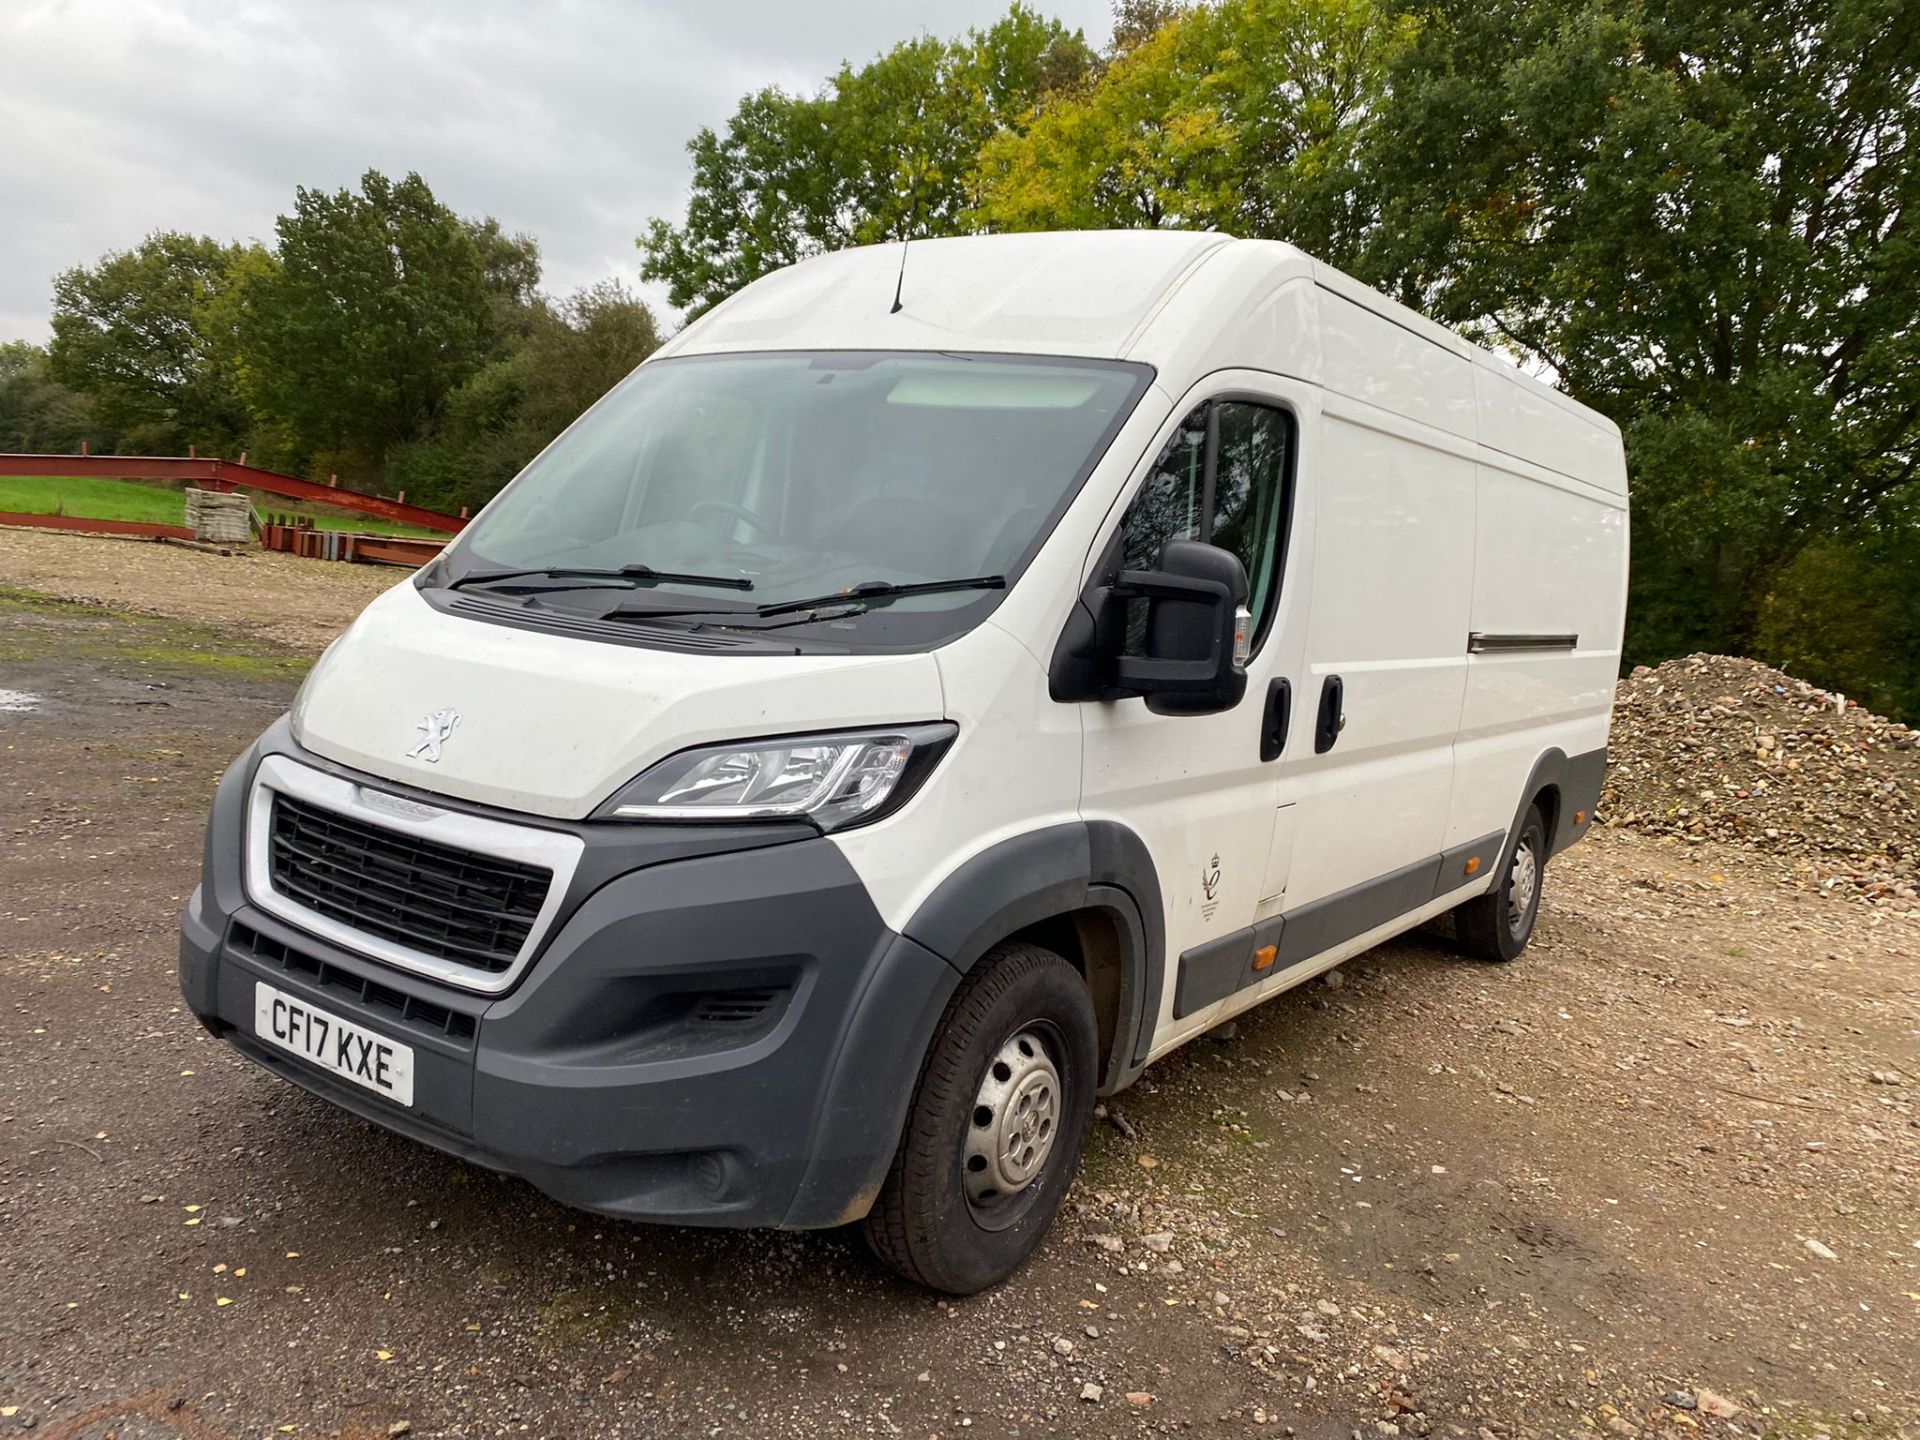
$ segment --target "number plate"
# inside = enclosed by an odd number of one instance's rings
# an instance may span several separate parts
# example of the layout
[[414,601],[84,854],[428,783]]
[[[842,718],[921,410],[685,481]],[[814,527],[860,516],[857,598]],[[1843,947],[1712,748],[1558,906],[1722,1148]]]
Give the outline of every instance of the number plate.
[[413,1105],[414,1053],[412,1047],[393,1041],[264,983],[255,982],[255,1028],[257,1037],[408,1108]]

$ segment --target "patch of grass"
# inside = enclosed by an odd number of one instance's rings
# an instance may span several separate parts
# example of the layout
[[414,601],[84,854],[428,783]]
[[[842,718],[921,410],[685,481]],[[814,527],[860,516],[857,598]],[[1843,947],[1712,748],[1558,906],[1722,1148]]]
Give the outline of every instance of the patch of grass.
[[92,477],[0,477],[0,511],[178,525],[184,522],[184,498],[181,492],[133,482]]
[[0,583],[0,610],[11,610],[15,612],[49,615],[63,615],[78,618],[102,613],[102,607],[88,605]]
[[[0,477],[0,511],[175,525],[184,524],[185,500],[180,489],[137,481],[91,477]],[[312,519],[318,528],[383,534],[427,536],[436,533],[422,528],[367,516],[302,506],[282,497],[249,492],[258,511]]]
[[289,655],[224,649],[204,649],[185,644],[158,643],[149,645],[125,645],[116,647],[118,655],[138,664],[164,670],[206,670],[254,679],[284,679],[302,677],[313,663],[308,659]]
[[[313,664],[310,658],[231,636],[210,627],[75,602],[9,586],[0,586],[0,661],[23,664],[46,658],[52,649],[62,658],[80,658],[167,674],[215,674],[243,680],[285,683],[298,681]],[[6,620],[22,617],[29,623],[7,627]]]

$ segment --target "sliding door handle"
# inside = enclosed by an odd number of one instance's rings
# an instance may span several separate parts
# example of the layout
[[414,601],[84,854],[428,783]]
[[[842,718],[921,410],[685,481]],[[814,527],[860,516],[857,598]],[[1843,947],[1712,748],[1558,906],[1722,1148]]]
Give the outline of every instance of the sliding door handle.
[[1343,706],[1343,682],[1340,676],[1335,675],[1325,678],[1320,699],[1315,738],[1315,753],[1324,754],[1333,747],[1346,723]]

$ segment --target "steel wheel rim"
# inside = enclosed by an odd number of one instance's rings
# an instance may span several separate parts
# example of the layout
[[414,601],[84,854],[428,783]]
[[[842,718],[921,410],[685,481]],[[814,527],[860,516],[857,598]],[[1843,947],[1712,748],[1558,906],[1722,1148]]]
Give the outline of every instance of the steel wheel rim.
[[988,1063],[974,1101],[961,1163],[963,1184],[970,1207],[989,1213],[1025,1195],[1045,1169],[1059,1135],[1063,1115],[1062,1084],[1058,1069],[1038,1030],[1024,1027],[1006,1040]]
[[1529,918],[1539,889],[1539,867],[1537,857],[1531,843],[1523,842],[1516,849],[1509,872],[1507,890],[1508,895],[1507,906],[1509,923],[1514,935],[1522,934]]

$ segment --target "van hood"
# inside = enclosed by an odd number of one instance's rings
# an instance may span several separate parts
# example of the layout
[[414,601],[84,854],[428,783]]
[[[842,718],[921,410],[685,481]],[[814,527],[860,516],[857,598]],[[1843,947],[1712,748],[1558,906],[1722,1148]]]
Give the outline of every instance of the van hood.
[[[367,773],[468,801],[551,818],[580,819],[659,759],[692,746],[740,738],[943,719],[943,696],[936,662],[930,654],[843,656],[680,653],[530,631],[444,614],[405,582],[376,600],[321,658],[294,705],[295,740],[317,755]],[[457,713],[434,761],[416,754],[435,716]]]

